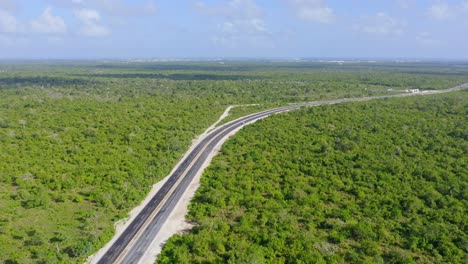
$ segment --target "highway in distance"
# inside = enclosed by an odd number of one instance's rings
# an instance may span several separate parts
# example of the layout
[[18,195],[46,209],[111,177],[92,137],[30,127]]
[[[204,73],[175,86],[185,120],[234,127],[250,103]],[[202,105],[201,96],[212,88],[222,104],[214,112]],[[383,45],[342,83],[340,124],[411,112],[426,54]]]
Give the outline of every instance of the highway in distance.
[[373,100],[394,97],[399,97],[445,93],[468,88],[468,83],[467,83],[445,90],[437,90],[425,91],[417,93],[409,93],[386,96],[381,96],[357,98],[347,98],[325,101],[305,103],[276,108],[249,115],[235,120],[221,126],[209,132],[190,152],[181,162],[161,188],[135,218],[98,261],[99,264],[116,263],[138,263],[145,254],[154,239],[184,193],[207,159],[216,148],[218,144],[235,131],[248,124],[271,115],[301,108],[321,105]]

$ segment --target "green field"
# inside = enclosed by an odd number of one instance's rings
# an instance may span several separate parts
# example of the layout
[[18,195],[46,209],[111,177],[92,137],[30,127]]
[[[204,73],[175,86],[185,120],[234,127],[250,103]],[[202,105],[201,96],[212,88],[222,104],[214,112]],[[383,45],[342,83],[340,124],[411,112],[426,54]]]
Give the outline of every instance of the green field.
[[[194,138],[212,124],[228,105],[247,104],[259,104],[259,106],[234,108],[230,119],[262,109],[292,103],[338,98],[393,94],[406,89],[443,89],[468,81],[468,65],[459,63],[417,63],[409,64],[389,63],[336,65],[311,62],[296,63],[242,62],[230,61],[222,65],[216,62],[197,62],[145,63],[62,61],[58,62],[0,62],[0,263],[79,263],[106,243],[113,234],[113,223],[127,216],[128,212],[141,201],[154,183],[166,176],[187,149]],[[275,135],[261,133],[256,141],[260,147],[275,139]],[[438,258],[421,249],[423,259],[433,260]],[[433,141],[434,149],[441,148],[440,141]],[[252,132],[260,128],[256,125],[245,129]],[[464,187],[467,179],[462,179],[458,188]],[[171,252],[175,244],[170,244],[165,252]],[[352,247],[352,243],[345,238],[345,245]],[[467,197],[457,199],[465,204]],[[250,209],[258,206],[252,200]],[[289,118],[290,114],[273,119]],[[461,216],[466,218],[465,205]],[[278,128],[286,128],[285,124],[279,124]],[[388,236],[396,236],[391,229]],[[230,142],[223,152],[232,147]],[[382,116],[383,121],[392,117]],[[384,130],[383,124],[375,124]],[[216,190],[211,195],[220,195]],[[194,208],[191,216],[195,219]]]

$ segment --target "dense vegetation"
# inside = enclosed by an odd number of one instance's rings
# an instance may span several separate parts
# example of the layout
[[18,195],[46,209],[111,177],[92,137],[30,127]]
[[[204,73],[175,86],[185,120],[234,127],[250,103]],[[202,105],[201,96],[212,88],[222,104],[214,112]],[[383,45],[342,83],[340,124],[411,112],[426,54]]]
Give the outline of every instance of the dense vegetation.
[[[141,96],[137,99],[101,100],[89,96],[79,96],[68,98],[48,94],[56,91],[13,91],[2,100],[0,139],[0,186],[1,191],[0,216],[0,259],[6,255],[22,264],[31,259],[43,260],[49,263],[58,260],[66,262],[73,258],[85,256],[112,236],[112,221],[125,217],[131,206],[139,202],[152,184],[167,174],[194,137],[212,123],[224,107],[214,105],[208,100],[200,98],[181,98],[176,101],[155,97]],[[17,250],[24,246],[30,254]]]
[[243,129],[223,146],[221,153],[203,175],[201,185],[190,207],[189,219],[198,225],[189,233],[172,237],[164,248],[158,263],[416,263],[466,263],[468,237],[466,224],[468,203],[468,91],[447,95],[393,99],[317,107],[273,116]]
[[69,263],[80,262],[107,242],[113,234],[113,222],[126,216],[127,212],[143,198],[152,184],[165,177],[190,144],[194,137],[215,121],[229,104],[261,104],[257,106],[234,108],[233,117],[271,106],[303,101],[394,93],[408,88],[441,89],[468,81],[466,65],[453,63],[419,64],[381,63],[374,64],[356,63],[345,65],[306,62],[296,63],[228,62],[221,64],[214,62],[118,63],[85,62],[0,62],[0,263]]

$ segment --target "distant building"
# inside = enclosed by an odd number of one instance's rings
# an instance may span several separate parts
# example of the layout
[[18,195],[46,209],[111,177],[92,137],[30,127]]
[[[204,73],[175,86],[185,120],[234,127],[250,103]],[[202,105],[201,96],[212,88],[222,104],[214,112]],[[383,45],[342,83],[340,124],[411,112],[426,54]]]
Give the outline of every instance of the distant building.
[[410,90],[406,90],[406,92],[411,93],[419,93],[420,92],[419,89],[408,89]]

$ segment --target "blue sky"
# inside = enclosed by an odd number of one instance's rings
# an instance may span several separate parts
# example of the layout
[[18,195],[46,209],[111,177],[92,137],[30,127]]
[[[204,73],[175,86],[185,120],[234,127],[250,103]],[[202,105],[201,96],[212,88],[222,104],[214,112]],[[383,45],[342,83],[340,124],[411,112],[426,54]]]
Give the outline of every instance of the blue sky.
[[214,57],[273,57],[284,58],[307,57],[376,58],[421,58],[468,59],[468,0],[243,0],[37,0],[0,0],[0,59],[22,58],[53,59],[95,58]]

